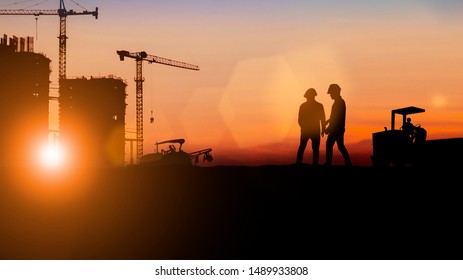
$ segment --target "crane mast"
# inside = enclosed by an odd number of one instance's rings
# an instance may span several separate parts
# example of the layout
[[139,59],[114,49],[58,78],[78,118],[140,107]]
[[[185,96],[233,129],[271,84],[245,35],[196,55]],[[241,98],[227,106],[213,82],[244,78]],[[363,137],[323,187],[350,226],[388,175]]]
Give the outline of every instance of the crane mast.
[[137,163],[143,155],[143,87],[143,83],[144,79],[142,75],[142,62],[146,61],[150,63],[157,63],[165,65],[187,69],[192,70],[199,70],[199,66],[191,64],[148,54],[144,51],[138,52],[130,52],[125,50],[116,51],[121,61],[123,61],[126,56],[136,60],[136,75],[135,79],[136,85],[136,131],[137,153]]
[[14,10],[10,10],[6,9],[0,10],[0,15],[32,15],[36,16],[45,15],[58,15],[60,18],[60,24],[59,45],[59,80],[66,79],[66,42],[67,38],[66,31],[66,20],[67,16],[78,15],[93,15],[97,20],[98,16],[98,8],[95,9],[95,11],[87,11],[77,12],[73,10],[66,10],[64,3],[64,0],[60,0],[60,8],[57,10],[28,10],[20,9]]

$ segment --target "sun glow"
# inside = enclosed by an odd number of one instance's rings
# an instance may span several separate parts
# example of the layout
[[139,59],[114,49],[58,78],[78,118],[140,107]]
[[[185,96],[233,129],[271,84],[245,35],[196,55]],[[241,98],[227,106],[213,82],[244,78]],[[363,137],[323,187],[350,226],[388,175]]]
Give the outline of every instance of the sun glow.
[[64,150],[59,143],[48,143],[48,144],[44,146],[40,153],[40,161],[41,165],[47,167],[45,168],[50,168],[55,169],[60,167],[63,166],[64,161],[65,157],[65,153]]

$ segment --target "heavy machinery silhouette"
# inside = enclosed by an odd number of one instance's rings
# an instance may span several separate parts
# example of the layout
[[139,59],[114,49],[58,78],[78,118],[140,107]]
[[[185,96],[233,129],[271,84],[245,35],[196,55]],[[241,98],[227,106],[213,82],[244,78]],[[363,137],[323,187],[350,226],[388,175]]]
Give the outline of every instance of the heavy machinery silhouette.
[[144,60],[150,63],[156,63],[192,70],[199,71],[199,66],[191,64],[161,57],[148,54],[144,51],[138,52],[131,52],[124,50],[120,50],[116,52],[122,62],[126,56],[136,60],[136,75],[135,79],[136,85],[136,131],[137,153],[137,163],[143,155],[143,83],[144,79],[142,73],[142,64]]
[[0,15],[32,15],[37,17],[41,15],[58,15],[60,19],[60,24],[59,45],[59,80],[66,79],[66,42],[67,38],[66,31],[66,22],[67,16],[82,15],[93,15],[97,20],[98,16],[98,8],[95,9],[95,11],[87,11],[77,12],[73,10],[66,10],[64,3],[64,0],[60,0],[60,8],[57,10],[46,10],[22,9],[10,10],[6,9],[0,10]]
[[[211,154],[212,150],[213,149],[209,148],[200,150],[190,153],[185,152],[182,148],[183,144],[185,143],[185,139],[173,139],[155,143],[155,148],[154,153],[150,153],[142,156],[140,159],[139,164],[144,165],[153,165],[157,166],[162,165],[197,165],[199,161],[199,157],[202,155],[204,161],[210,162],[214,160]],[[163,149],[159,150],[159,146],[164,144],[168,144],[168,149]],[[179,145],[176,147],[175,145]]]
[[[463,161],[463,138],[454,138],[427,140],[427,131],[418,124],[415,128],[414,135],[404,129],[407,123],[407,116],[412,114],[423,113],[426,109],[411,106],[392,110],[391,113],[391,128],[389,131],[386,126],[383,131],[372,133],[373,154],[371,156],[372,165],[377,166],[402,166],[406,165],[421,166],[449,166],[462,165]],[[402,115],[402,126],[398,129],[395,128],[395,119],[396,115]]]

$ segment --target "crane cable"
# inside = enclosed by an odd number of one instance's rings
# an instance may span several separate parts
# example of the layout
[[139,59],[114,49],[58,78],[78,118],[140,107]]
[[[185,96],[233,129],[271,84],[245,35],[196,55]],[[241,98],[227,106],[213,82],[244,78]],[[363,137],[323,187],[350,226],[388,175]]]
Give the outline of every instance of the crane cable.
[[[34,0],[26,0],[24,1],[20,1],[12,3],[1,5],[0,6],[1,7],[3,7],[15,5],[26,3],[33,1]],[[36,15],[35,18],[35,31],[36,35],[35,37],[37,41],[38,39],[38,15]],[[47,2],[49,0],[44,0],[44,1],[37,3],[33,5],[31,5],[27,7],[19,9],[20,10],[25,10],[29,8],[34,7],[43,3]]]
[[34,0],[24,0],[26,1],[22,1],[6,4],[0,5],[0,7],[3,7],[15,5],[25,3],[32,1]]
[[154,76],[152,67],[148,67],[150,68],[150,91],[149,89],[150,95],[150,123],[154,123],[154,119],[153,104],[153,96],[152,92],[154,91],[153,88],[153,80],[154,80],[153,76]]
[[87,11],[89,9],[87,9],[75,1],[73,0],[70,1],[72,2],[76,5]]
[[[0,7],[4,7],[16,5],[30,2],[35,0],[25,0],[23,1],[19,1],[11,3],[0,5]],[[24,8],[20,8],[20,10],[23,10],[28,9],[32,7],[34,7],[49,1],[50,0],[44,0],[44,1],[34,4]],[[87,9],[75,1],[73,0],[70,1],[74,3],[74,4],[85,10],[89,10]]]
[[19,10],[24,10],[28,9],[32,7],[34,7],[49,1],[50,0],[44,0],[44,1],[37,3],[33,5],[28,6],[28,7],[22,8]]

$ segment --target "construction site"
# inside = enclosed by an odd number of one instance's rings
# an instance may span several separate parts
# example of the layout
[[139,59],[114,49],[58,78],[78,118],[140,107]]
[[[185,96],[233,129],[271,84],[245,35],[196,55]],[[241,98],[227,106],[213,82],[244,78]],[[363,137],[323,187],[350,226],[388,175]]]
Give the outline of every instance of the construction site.
[[1,166],[15,166],[30,162],[31,157],[40,145],[48,141],[48,117],[49,91],[50,59],[43,55],[33,52],[33,38],[19,38],[15,36],[10,39],[5,35],[1,38],[0,47],[0,59],[2,63],[0,69],[0,103],[3,107],[0,111],[0,124],[4,131],[9,132],[4,134],[0,141],[1,161]]
[[59,131],[49,129],[49,102],[55,98],[50,95],[50,66],[51,60],[44,55],[33,52],[33,38],[19,38],[15,36],[9,38],[4,34],[0,46],[0,59],[2,63],[0,70],[0,84],[2,89],[0,95],[0,101],[4,109],[0,111],[2,127],[9,132],[1,139],[2,159],[2,166],[20,166],[34,163],[34,156],[40,150],[40,146],[49,141],[49,136],[53,135],[50,141],[57,141],[71,147],[69,157],[76,165],[89,164],[93,166],[119,166],[125,164],[125,132],[126,84],[121,78],[109,77],[61,79],[58,99],[59,105]]
[[[143,118],[144,96],[143,64],[154,63],[187,71],[199,71],[199,66],[150,54],[141,47],[134,50],[112,45],[106,53],[115,66],[102,65],[114,71],[119,67],[133,70],[133,75],[86,76],[79,72],[98,64],[86,57],[71,78],[66,73],[66,17],[81,15],[98,18],[98,10],[78,12],[66,9],[62,0],[58,10],[0,10],[0,16],[54,16],[60,19],[55,54],[39,53],[38,38],[0,32],[0,125],[3,130],[0,145],[0,260],[258,260],[410,260],[462,260],[463,243],[457,221],[462,217],[461,199],[463,191],[459,188],[463,138],[447,138],[418,141],[396,127],[396,118],[404,125],[408,115],[426,112],[422,107],[394,107],[384,113],[391,126],[372,133],[371,166],[332,166],[304,164],[224,165],[218,164],[210,168],[196,168],[189,165],[213,161],[211,148],[184,152],[185,139],[176,136],[152,141],[146,124],[153,123],[154,118]],[[67,150],[67,159],[62,163],[56,160],[59,169],[45,169],[38,161],[44,146]],[[201,110],[199,133],[209,139],[211,129],[203,119],[211,116],[208,103]],[[19,267],[13,273],[29,270],[35,274],[28,279],[42,278],[36,273],[44,266],[41,261],[34,269]],[[75,267],[58,279],[65,279],[82,269]],[[254,153],[244,159],[260,156],[258,149],[243,148]],[[43,278],[56,275],[54,263]],[[214,87],[210,94],[200,96],[200,103],[217,92]],[[153,150],[143,151],[143,143],[153,145]],[[177,125],[172,129],[174,136],[181,132]],[[134,79],[133,91],[125,80]],[[179,95],[170,98],[182,99],[185,93],[179,90]],[[250,106],[258,115],[266,111]],[[217,53],[203,52],[217,60]],[[244,136],[260,133],[258,128]],[[265,128],[279,129],[265,122]],[[99,265],[90,273],[101,272]],[[165,118],[182,112],[181,108]],[[88,43],[77,40],[80,47]],[[92,50],[93,57],[102,53]],[[252,100],[260,97],[250,93]],[[152,264],[146,271],[153,273]],[[279,145],[274,150],[287,149]],[[350,268],[338,271],[350,273]],[[175,108],[181,103],[172,102]]]
[[[51,86],[52,60],[44,54],[34,52],[34,38],[3,35],[0,45],[0,59],[2,63],[0,70],[0,102],[5,109],[1,111],[1,125],[8,133],[1,141],[2,153],[1,166],[14,166],[35,165],[41,148],[45,145],[66,149],[66,159],[74,166],[103,167],[121,166],[142,163],[146,165],[157,165],[165,163],[197,164],[201,156],[204,161],[212,161],[211,148],[188,153],[173,145],[145,156],[143,149],[143,82],[142,69],[143,61],[192,70],[199,70],[199,66],[148,54],[144,51],[132,52],[122,50],[115,52],[121,61],[127,58],[133,59],[136,66],[135,80],[136,84],[136,126],[135,137],[126,131],[127,83],[121,77],[109,76],[67,78],[66,73],[66,18],[72,15],[90,15],[98,19],[98,7],[93,11],[85,10],[81,12],[66,9],[64,1],[60,0],[60,8],[56,10],[0,10],[0,15],[32,15],[36,17],[44,15],[59,15],[59,68],[58,95],[50,94]],[[58,102],[58,128],[52,128],[49,123],[50,115],[50,102]],[[156,144],[170,143],[185,142],[183,138],[162,141]]]

